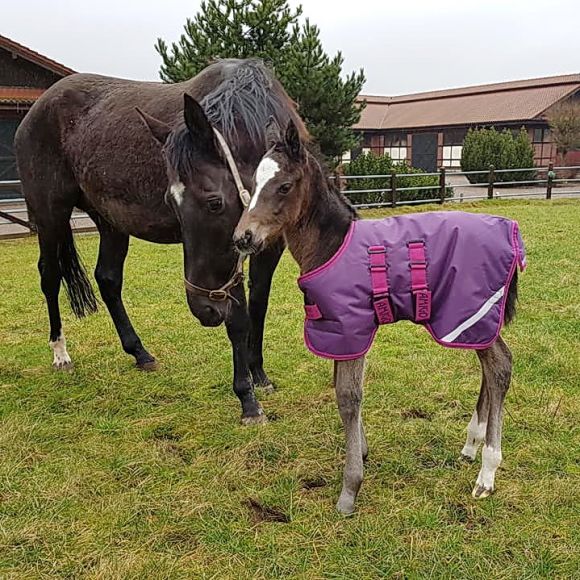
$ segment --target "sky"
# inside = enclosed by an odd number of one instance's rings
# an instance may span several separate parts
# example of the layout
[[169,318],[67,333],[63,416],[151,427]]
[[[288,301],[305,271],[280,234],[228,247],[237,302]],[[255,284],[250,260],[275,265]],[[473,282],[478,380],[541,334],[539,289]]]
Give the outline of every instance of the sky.
[[[305,16],[319,26],[325,51],[332,55],[341,50],[345,60],[344,73],[363,68],[367,79],[363,93],[393,95],[502,81],[565,74],[580,73],[580,0],[574,0],[399,0],[303,0],[299,2],[290,0],[291,6],[302,4]],[[169,42],[178,40],[187,17],[191,17],[199,10],[200,0],[27,0],[24,6],[16,2],[4,2],[0,12],[0,33],[78,71],[143,80],[158,80],[160,59],[153,47],[158,36]]]

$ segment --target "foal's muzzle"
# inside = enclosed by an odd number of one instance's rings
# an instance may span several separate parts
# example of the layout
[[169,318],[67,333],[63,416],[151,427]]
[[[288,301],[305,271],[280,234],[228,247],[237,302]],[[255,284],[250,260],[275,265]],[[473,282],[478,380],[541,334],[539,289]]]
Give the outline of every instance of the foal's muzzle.
[[251,230],[247,229],[243,233],[234,235],[234,244],[238,252],[243,255],[256,254],[262,249],[263,245],[263,241],[257,241]]

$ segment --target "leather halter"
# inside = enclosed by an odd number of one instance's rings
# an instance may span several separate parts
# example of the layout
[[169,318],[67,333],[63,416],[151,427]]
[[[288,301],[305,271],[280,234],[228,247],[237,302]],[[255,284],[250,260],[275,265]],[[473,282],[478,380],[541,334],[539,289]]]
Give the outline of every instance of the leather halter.
[[[238,300],[229,291],[244,281],[243,265],[245,257],[240,256],[229,280],[223,285],[216,289],[208,289],[195,285],[184,277],[185,290],[208,297],[211,301],[222,302],[230,299],[239,304]],[[244,186],[242,181],[236,164],[230,149],[222,134],[218,130],[214,128],[214,133],[223,152],[237,188],[239,198],[244,208],[248,206],[250,202],[250,193]]]

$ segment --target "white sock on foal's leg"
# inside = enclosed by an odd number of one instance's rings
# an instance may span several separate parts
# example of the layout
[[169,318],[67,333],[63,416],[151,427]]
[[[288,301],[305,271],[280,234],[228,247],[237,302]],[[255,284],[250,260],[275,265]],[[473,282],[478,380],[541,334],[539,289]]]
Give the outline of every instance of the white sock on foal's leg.
[[477,499],[489,496],[495,490],[495,474],[502,460],[502,455],[501,448],[496,449],[490,446],[484,445],[482,453],[482,467],[479,473],[473,493],[473,497],[477,498]]
[[467,435],[466,442],[461,452],[462,456],[471,460],[475,460],[478,449],[485,438],[487,425],[487,421],[483,421],[479,422],[479,417],[476,409],[473,413],[467,428]]
[[49,344],[53,351],[54,358],[53,359],[53,367],[58,370],[67,370],[72,368],[73,364],[66,347],[66,340],[62,329],[58,338],[54,341],[49,341]]

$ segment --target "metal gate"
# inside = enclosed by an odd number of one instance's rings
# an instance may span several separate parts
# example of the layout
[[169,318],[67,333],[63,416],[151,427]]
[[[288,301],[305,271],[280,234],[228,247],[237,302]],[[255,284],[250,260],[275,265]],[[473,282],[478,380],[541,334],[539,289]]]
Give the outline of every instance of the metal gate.
[[426,172],[437,172],[437,151],[438,137],[437,133],[417,133],[412,135],[412,163],[413,167],[419,168]]

